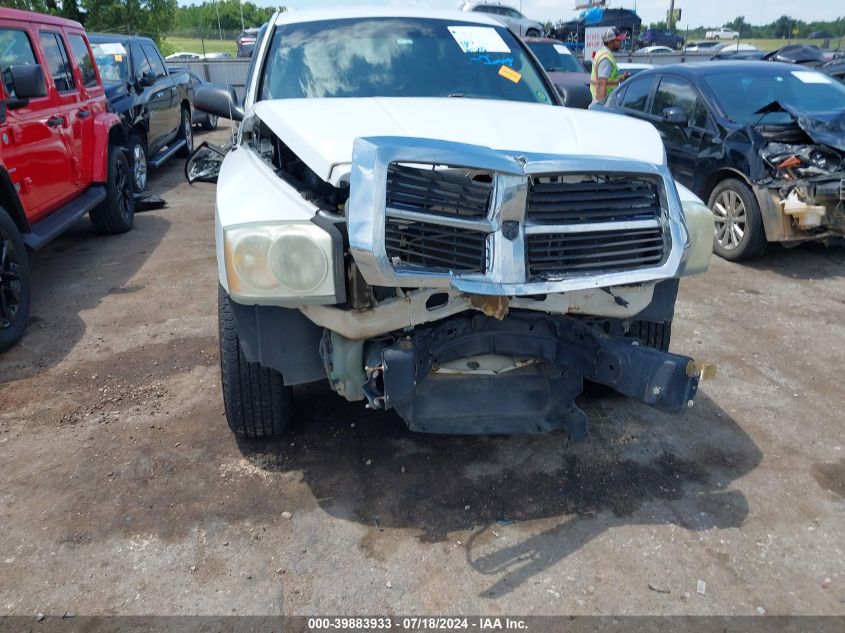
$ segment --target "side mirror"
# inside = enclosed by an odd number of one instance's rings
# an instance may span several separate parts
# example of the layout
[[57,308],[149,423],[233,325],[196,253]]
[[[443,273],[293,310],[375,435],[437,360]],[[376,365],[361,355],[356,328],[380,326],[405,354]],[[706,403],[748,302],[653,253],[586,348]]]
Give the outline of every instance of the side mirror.
[[668,124],[684,128],[688,126],[688,120],[685,112],[680,106],[671,106],[664,109],[661,115],[662,121]]
[[592,102],[592,95],[588,87],[581,85],[558,85],[557,89],[563,100],[565,106],[570,108],[587,109]]
[[140,86],[145,87],[149,87],[154,85],[157,78],[154,72],[148,70],[143,73],[138,82]]
[[200,182],[209,182],[216,183],[223,160],[231,147],[230,145],[220,146],[204,142],[197,148],[185,164],[185,175],[189,183]]
[[242,121],[244,114],[243,108],[239,104],[234,88],[228,85],[214,84],[204,84],[196,90],[194,97],[194,107],[202,111],[235,121]]
[[12,65],[8,70],[15,96],[7,102],[7,106],[12,109],[26,105],[33,98],[45,97],[47,93],[46,88],[46,83],[43,68],[39,65]]

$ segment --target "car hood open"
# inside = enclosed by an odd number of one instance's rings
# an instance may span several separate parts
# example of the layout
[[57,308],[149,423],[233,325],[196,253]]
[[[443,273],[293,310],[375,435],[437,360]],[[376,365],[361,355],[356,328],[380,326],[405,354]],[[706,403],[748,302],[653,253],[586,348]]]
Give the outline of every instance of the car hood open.
[[472,144],[513,153],[538,153],[575,156],[602,156],[635,159],[654,164],[664,162],[663,144],[655,129],[648,123],[612,114],[570,109],[548,105],[484,99],[457,98],[332,98],[328,99],[291,99],[260,101],[252,108],[252,115],[257,116],[302,160],[321,178],[336,185],[349,171],[354,140],[359,137],[380,136],[402,136],[435,139]]

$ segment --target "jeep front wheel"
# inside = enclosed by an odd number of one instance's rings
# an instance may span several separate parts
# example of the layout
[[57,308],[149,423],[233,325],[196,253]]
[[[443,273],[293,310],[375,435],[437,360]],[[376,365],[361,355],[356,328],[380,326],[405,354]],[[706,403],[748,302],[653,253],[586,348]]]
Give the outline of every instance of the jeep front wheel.
[[4,209],[0,206],[0,351],[5,351],[17,342],[23,335],[29,315],[31,295],[31,280],[27,253],[19,232],[13,220]]
[[291,388],[285,385],[281,373],[271,368],[247,361],[242,350],[231,307],[228,293],[219,285],[218,290],[218,311],[220,358],[224,408],[228,426],[238,436],[251,439],[272,437],[282,435],[288,431],[293,419],[293,405]]
[[106,199],[91,211],[89,216],[94,227],[98,232],[106,234],[114,234],[128,232],[134,225],[134,204],[133,181],[131,170],[123,148],[113,145],[109,147],[108,160],[108,171],[106,187]]

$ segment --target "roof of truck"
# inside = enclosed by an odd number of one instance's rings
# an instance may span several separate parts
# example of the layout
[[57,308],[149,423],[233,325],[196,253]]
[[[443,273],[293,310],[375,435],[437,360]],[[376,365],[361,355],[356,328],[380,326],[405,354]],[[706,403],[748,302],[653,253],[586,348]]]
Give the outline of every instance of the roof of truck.
[[65,18],[51,15],[8,8],[0,8],[0,19],[30,22],[82,29],[84,28],[79,22]]

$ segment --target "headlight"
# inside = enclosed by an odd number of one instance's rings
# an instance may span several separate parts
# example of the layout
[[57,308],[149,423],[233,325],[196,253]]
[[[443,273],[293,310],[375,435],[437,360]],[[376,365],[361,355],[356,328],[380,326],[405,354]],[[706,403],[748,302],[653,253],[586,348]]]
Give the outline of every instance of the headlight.
[[259,223],[229,227],[223,230],[226,273],[230,293],[235,299],[250,300],[294,299],[301,298],[307,303],[309,298],[335,296],[332,243],[331,235],[311,222],[269,224]]
[[701,273],[707,271],[709,267],[715,234],[713,213],[707,206],[699,202],[685,200],[682,204],[687,230],[689,234],[690,245],[687,252],[681,275],[685,276]]

